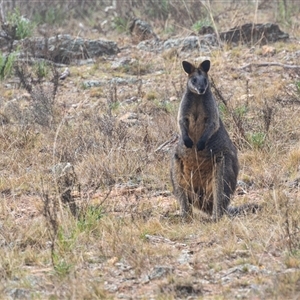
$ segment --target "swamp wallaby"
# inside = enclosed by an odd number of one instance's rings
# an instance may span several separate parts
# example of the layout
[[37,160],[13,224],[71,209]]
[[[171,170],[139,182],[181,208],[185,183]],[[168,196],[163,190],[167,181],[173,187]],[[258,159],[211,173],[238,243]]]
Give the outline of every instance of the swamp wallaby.
[[188,75],[187,87],[181,102],[178,115],[178,122],[180,133],[179,141],[175,147],[171,162],[171,178],[175,195],[179,202],[183,218],[192,213],[192,206],[193,206],[211,215],[214,221],[220,220],[224,212],[234,216],[242,210],[246,210],[246,206],[240,207],[229,207],[230,197],[235,190],[236,186],[239,167],[236,148],[232,142],[220,118],[216,101],[211,91],[208,76],[207,74],[210,68],[210,60],[205,60],[197,67],[186,61],[182,62],[183,69]]

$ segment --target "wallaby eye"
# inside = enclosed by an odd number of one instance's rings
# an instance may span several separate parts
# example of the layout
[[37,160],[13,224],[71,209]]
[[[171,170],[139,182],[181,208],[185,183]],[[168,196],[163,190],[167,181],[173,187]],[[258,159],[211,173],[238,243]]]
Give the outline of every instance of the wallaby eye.
[[207,84],[207,80],[208,79],[204,78],[204,83],[205,87]]
[[192,78],[192,84],[196,84],[197,83],[197,79],[196,78]]

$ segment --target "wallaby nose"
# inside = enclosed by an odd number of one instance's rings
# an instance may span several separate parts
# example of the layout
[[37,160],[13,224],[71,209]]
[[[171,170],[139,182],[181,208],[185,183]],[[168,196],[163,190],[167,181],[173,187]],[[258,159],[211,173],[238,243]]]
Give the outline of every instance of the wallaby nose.
[[202,94],[204,94],[206,89],[203,87],[199,87],[198,89],[198,93],[201,95]]

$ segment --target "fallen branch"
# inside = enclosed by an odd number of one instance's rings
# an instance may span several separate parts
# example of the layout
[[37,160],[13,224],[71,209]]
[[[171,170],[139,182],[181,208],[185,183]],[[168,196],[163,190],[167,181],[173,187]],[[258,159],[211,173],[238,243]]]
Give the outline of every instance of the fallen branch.
[[250,63],[243,66],[237,69],[242,70],[253,67],[263,67],[274,66],[278,66],[283,68],[296,69],[300,69],[300,65],[289,65],[276,62],[265,62],[261,63]]
[[43,63],[43,62],[56,67],[65,67],[68,65],[66,64],[60,63],[56,63],[50,60],[42,58],[26,57],[28,58],[19,58],[18,57],[17,62],[25,63],[29,65],[33,65],[39,63]]

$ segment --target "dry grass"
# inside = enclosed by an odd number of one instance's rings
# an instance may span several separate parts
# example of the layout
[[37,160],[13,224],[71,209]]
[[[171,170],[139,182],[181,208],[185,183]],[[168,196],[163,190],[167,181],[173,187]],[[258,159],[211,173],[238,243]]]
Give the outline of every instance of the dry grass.
[[[223,120],[239,150],[240,170],[239,179],[243,182],[232,202],[237,204],[255,201],[264,207],[258,214],[230,219],[226,216],[219,223],[211,223],[206,216],[200,215],[186,224],[178,216],[179,208],[172,194],[169,176],[169,153],[155,152],[158,146],[170,139],[177,130],[176,120],[179,102],[185,86],[185,77],[179,63],[183,58],[200,59],[198,52],[169,54],[146,53],[133,47],[121,54],[131,59],[135,63],[111,70],[111,59],[100,58],[94,66],[70,66],[71,75],[59,87],[53,103],[52,120],[47,126],[26,117],[26,112],[34,110],[34,105],[23,89],[1,87],[0,125],[0,173],[0,299],[110,299],[122,298],[135,299],[231,299],[235,298],[256,299],[296,299],[300,292],[300,206],[299,202],[300,168],[300,112],[299,73],[276,67],[259,68],[248,71],[238,68],[252,61],[275,61],[298,65],[300,47],[298,42],[273,44],[277,52],[273,57],[262,57],[259,45],[250,50],[246,45],[215,50],[210,55],[212,63],[211,76]],[[74,181],[71,187],[71,200],[75,201],[78,211],[75,215],[61,200],[60,179],[53,170],[58,166],[69,162],[74,168]],[[242,7],[232,5],[232,10],[223,10],[218,6],[211,11],[217,25],[225,27],[223,15],[235,16],[235,25],[246,18]],[[108,84],[99,88],[85,89],[82,84],[85,79],[110,79],[116,77],[139,80],[123,85]],[[262,17],[252,6],[256,20],[272,20],[273,14],[265,11]],[[288,26],[296,37],[300,36],[299,28],[293,23]],[[122,44],[130,43],[130,38],[122,35]]]

